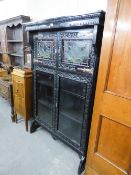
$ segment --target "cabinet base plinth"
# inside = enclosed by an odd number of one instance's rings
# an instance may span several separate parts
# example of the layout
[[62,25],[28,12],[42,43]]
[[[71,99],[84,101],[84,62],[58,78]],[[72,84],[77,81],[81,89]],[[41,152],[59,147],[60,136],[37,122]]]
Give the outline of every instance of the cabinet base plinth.
[[51,134],[53,139],[55,140],[59,140],[58,139],[55,135]]
[[81,175],[82,171],[83,172],[85,168],[86,158],[82,156],[82,158],[81,158],[78,170],[78,175]]
[[30,131],[30,133],[32,133],[36,131],[38,127],[39,129],[40,126],[37,121],[34,120],[31,124]]

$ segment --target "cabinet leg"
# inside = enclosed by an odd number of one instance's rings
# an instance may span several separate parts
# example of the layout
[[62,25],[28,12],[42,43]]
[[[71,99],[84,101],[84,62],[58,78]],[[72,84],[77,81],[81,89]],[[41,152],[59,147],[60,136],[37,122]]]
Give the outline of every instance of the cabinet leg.
[[80,154],[78,154],[78,155],[80,159],[81,160],[83,156]]
[[86,158],[82,156],[82,158],[81,158],[78,170],[78,175],[81,175],[82,171],[83,172],[85,168]]
[[12,122],[15,122],[15,114],[11,114],[11,118]]
[[58,139],[55,135],[51,134],[53,139],[55,140],[59,140]]
[[16,124],[17,122],[17,114],[15,112],[14,116]]
[[30,133],[32,133],[36,131],[38,127],[39,129],[40,126],[37,121],[34,120],[31,124],[30,131]]
[[15,117],[14,104],[13,91],[13,85],[11,84],[10,83],[9,88],[10,99],[11,113],[11,118],[12,122],[15,122]]
[[26,130],[28,133],[28,120],[26,118],[25,122]]

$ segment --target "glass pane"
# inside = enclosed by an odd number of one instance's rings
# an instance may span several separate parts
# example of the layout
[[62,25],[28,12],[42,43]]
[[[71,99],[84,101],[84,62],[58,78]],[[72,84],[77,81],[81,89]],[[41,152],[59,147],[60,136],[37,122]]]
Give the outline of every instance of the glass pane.
[[37,106],[37,114],[39,118],[40,116],[40,119],[47,123],[47,124],[52,125],[52,118],[53,102],[53,87],[54,79],[53,75],[44,73],[39,73],[41,72],[37,73],[37,103],[38,101]]
[[81,39],[69,39],[71,40],[67,39],[69,40],[63,40],[63,62],[75,64],[86,65],[88,66],[89,59],[89,55],[91,50],[92,41],[91,40]]
[[79,145],[80,145],[81,131],[82,128],[81,125],[75,122],[74,122],[68,118],[61,114],[59,116],[59,131],[63,133],[64,135],[70,139],[75,143]]
[[[81,87],[79,90],[79,94],[77,94],[77,91],[73,91],[75,92],[73,93],[69,91],[68,90],[69,87],[68,86],[63,88],[63,81],[69,83],[69,80],[73,86],[74,88],[77,83],[75,81],[62,78],[60,80],[60,95],[59,112],[59,125],[58,130],[63,133],[63,134],[69,138],[74,142],[80,145],[81,136],[82,124],[84,113],[84,107],[85,99],[78,95],[81,94],[82,94],[83,89]],[[74,82],[74,86],[73,84]]]
[[37,41],[37,56],[38,58],[49,59],[53,59],[53,52],[54,44],[53,40],[40,40],[42,41]]
[[68,91],[73,94],[74,93],[76,94],[74,95],[85,96],[86,86],[87,85],[81,82],[78,82],[73,80],[67,79],[63,78],[65,79],[61,79],[61,89],[63,89],[63,91]]
[[54,78],[53,75],[45,73],[37,73],[37,83],[46,87],[51,87],[53,89]]
[[39,118],[49,125],[51,126],[52,124],[52,112],[50,108],[49,110],[49,108],[45,106],[39,101],[38,104],[38,114]]

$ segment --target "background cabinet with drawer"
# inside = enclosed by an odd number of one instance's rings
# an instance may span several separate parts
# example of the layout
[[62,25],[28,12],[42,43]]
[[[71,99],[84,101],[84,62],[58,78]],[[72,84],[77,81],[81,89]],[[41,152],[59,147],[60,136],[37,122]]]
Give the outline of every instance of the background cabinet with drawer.
[[13,88],[14,104],[15,113],[16,119],[17,121],[17,114],[18,114],[24,117],[25,121],[26,129],[28,132],[28,121],[31,117],[31,107],[32,99],[31,101],[32,95],[32,71],[30,70],[21,70],[15,69],[12,74]]

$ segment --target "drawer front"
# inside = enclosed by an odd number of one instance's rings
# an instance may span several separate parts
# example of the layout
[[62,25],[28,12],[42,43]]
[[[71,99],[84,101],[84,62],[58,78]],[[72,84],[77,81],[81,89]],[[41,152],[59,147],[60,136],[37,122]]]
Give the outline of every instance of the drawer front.
[[19,97],[24,98],[25,94],[24,89],[25,82],[24,84],[24,79],[20,77],[15,77],[13,81],[14,91],[14,95],[18,96]]
[[14,83],[17,82],[24,84],[24,78],[22,77],[16,76],[14,74],[13,78],[13,81]]
[[24,98],[24,85],[21,83],[16,81],[14,85],[14,94],[19,97]]

